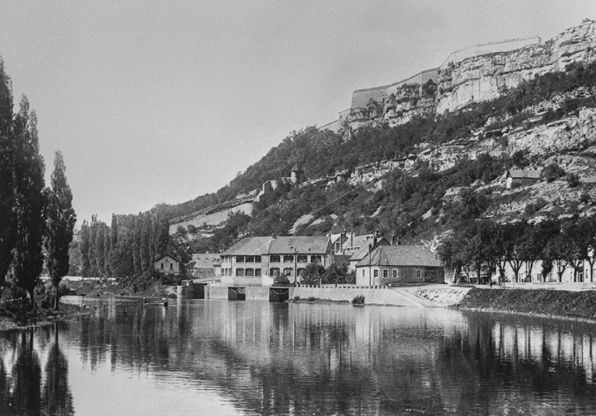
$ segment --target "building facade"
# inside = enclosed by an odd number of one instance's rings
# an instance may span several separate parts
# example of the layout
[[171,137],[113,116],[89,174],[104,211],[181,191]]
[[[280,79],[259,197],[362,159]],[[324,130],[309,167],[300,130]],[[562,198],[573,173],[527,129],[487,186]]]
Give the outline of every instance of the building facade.
[[154,262],[154,269],[160,273],[169,274],[176,274],[180,273],[180,261],[173,257],[169,255],[165,255],[160,258]]
[[381,286],[404,283],[444,283],[444,270],[440,262],[429,249],[421,246],[389,245],[380,245],[370,251],[356,264],[356,285],[361,286]]
[[297,236],[295,237],[252,237],[243,239],[221,255],[222,283],[233,285],[237,284],[248,285],[262,285],[278,276],[285,275],[292,283],[300,281],[300,277],[306,267],[311,263],[317,263],[329,268],[333,259],[330,241],[329,237],[315,237]]

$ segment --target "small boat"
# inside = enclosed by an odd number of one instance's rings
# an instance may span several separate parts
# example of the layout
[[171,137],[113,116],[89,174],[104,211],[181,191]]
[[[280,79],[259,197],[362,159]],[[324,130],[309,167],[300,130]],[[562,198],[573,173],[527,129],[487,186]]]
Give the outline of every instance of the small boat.
[[162,298],[162,300],[161,301],[153,302],[147,302],[147,301],[144,297],[143,300],[143,305],[146,306],[162,306],[167,307],[168,305],[168,301],[166,298]]

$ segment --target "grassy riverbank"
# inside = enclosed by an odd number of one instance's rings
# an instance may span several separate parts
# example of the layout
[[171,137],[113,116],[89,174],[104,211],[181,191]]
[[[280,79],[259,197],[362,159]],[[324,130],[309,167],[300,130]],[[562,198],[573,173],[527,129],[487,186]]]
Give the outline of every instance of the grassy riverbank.
[[596,292],[591,290],[585,291],[573,291],[538,289],[483,289],[473,288],[466,295],[454,308],[509,312],[550,316],[596,320]]

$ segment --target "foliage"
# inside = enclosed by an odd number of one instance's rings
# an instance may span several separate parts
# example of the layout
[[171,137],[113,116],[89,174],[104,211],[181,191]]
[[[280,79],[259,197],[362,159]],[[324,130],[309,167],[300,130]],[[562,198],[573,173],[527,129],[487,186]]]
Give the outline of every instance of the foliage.
[[[47,220],[47,231],[44,243],[47,252],[46,261],[46,267],[50,275],[56,293],[58,293],[58,286],[63,277],[69,272],[69,250],[70,244],[73,238],[73,232],[76,220],[76,215],[72,205],[72,193],[67,181],[65,173],[65,166],[62,154],[57,150],[55,157],[54,170],[51,177],[51,188],[48,193]],[[55,296],[55,301],[54,308],[58,309],[58,304],[59,296]]]
[[543,175],[547,182],[552,182],[557,179],[565,175],[565,171],[557,164],[556,163],[552,163],[545,167],[543,171]]
[[355,305],[363,305],[365,302],[365,297],[362,295],[358,295],[354,297],[351,303]]

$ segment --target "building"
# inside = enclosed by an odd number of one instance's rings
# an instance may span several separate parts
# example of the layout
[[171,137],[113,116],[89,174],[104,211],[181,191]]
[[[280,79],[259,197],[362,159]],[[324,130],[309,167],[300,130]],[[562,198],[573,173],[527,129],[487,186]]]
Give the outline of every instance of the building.
[[505,181],[505,185],[507,189],[510,189],[517,186],[522,186],[531,185],[541,180],[541,170],[526,170],[510,169],[505,172],[503,177]]
[[198,253],[192,255],[192,260],[187,269],[194,278],[201,279],[212,278],[219,277],[219,272],[220,260],[219,255],[206,253]]
[[379,237],[377,233],[373,234],[359,236],[355,236],[344,243],[343,250],[343,254],[350,255],[349,262],[349,271],[355,271],[357,264],[373,249],[381,245],[390,245],[390,242],[384,237]]
[[309,263],[318,263],[327,268],[332,264],[333,260],[330,238],[325,236],[293,236],[291,237],[252,237],[243,239],[221,255],[222,283],[230,285],[268,285],[276,276],[286,275],[291,282],[300,281],[300,276]]
[[180,273],[180,261],[173,257],[169,255],[165,255],[160,258],[154,262],[154,269],[159,272],[166,274],[176,274]]
[[366,256],[356,264],[356,285],[361,286],[383,286],[398,283],[444,283],[444,270],[440,262],[428,248],[422,246],[390,245],[380,245],[368,252]]

